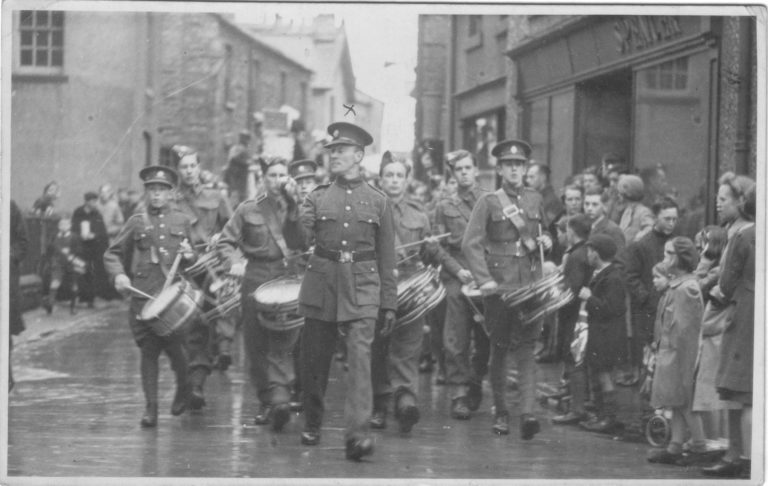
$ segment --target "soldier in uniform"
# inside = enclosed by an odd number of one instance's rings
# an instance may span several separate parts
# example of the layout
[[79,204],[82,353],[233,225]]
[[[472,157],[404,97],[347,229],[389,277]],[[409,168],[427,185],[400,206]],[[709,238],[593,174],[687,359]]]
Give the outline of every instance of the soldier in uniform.
[[[445,159],[459,186],[455,195],[444,198],[437,203],[435,219],[436,233],[450,232],[449,236],[441,241],[444,252],[441,258],[442,266],[441,278],[446,289],[446,307],[443,339],[445,351],[445,367],[447,384],[451,389],[451,416],[456,419],[465,420],[470,418],[470,412],[478,409],[482,399],[482,380],[488,369],[489,344],[488,338],[481,325],[473,319],[473,311],[466,297],[461,292],[462,285],[472,283],[474,279],[460,246],[473,208],[480,197],[487,192],[476,184],[477,164],[475,157],[465,149],[447,153]],[[473,340],[476,352],[471,356]]]
[[540,228],[547,226],[541,194],[523,185],[526,165],[531,149],[527,143],[515,140],[499,142],[491,151],[498,160],[498,170],[502,178],[502,187],[497,191],[483,195],[478,201],[472,213],[462,244],[462,249],[476,281],[484,296],[485,317],[489,327],[491,344],[490,379],[495,409],[495,417],[492,429],[494,433],[505,435],[509,433],[509,415],[506,403],[507,355],[510,348],[514,351],[519,375],[518,383],[521,396],[522,412],[520,419],[520,432],[523,440],[531,439],[540,429],[539,421],[533,416],[536,389],[534,347],[541,323],[523,325],[518,314],[505,306],[497,292],[517,289],[526,286],[541,277],[539,244],[548,250],[552,247],[551,237],[545,233],[539,234]]
[[[370,423],[372,428],[385,429],[390,398],[394,404],[394,414],[401,432],[407,433],[419,419],[420,413],[417,406],[416,393],[418,382],[418,364],[425,321],[423,317],[414,322],[398,327],[389,335],[382,334],[379,327],[372,345],[372,361],[371,368],[373,391],[373,412]],[[430,225],[428,217],[419,203],[405,197],[405,191],[411,167],[403,159],[385,151],[380,167],[380,187],[388,195],[394,219],[396,247],[424,239],[430,235]],[[397,266],[398,277],[402,279],[411,275],[423,267],[420,256],[427,261],[437,252],[437,240],[432,240],[427,244],[405,248],[396,253],[399,262]]]
[[260,406],[254,421],[256,425],[272,424],[272,430],[279,432],[290,419],[290,387],[295,380],[292,353],[300,329],[278,330],[268,329],[260,316],[252,295],[259,286],[267,282],[286,275],[287,271],[285,258],[291,254],[283,234],[288,209],[285,188],[288,177],[286,160],[280,158],[262,159],[262,169],[265,175],[266,193],[254,200],[247,200],[237,207],[232,217],[225,226],[217,246],[233,264],[233,274],[244,272],[240,265],[234,264],[238,247],[246,259],[241,294],[243,333],[245,347],[249,362],[250,379],[257,392]]
[[393,213],[385,195],[364,181],[360,164],[364,155],[364,147],[372,143],[372,138],[365,130],[350,123],[340,122],[329,125],[328,132],[334,138],[325,146],[330,152],[329,168],[335,182],[318,186],[304,201],[301,213],[296,205],[292,208],[293,225],[286,235],[307,246],[314,242],[314,251],[308,262],[299,297],[299,311],[306,319],[302,342],[302,365],[301,380],[304,392],[305,427],[300,441],[307,446],[319,444],[324,407],[324,396],[337,333],[341,332],[345,337],[348,365],[345,410],[346,432],[346,457],[353,461],[373,453],[373,443],[369,435],[369,420],[372,411],[371,364],[371,349],[377,318],[382,318],[381,330],[385,335],[395,323],[396,295]]
[[[200,167],[197,152],[188,147],[175,147],[179,158],[177,169],[180,177],[180,184],[176,199],[177,208],[189,216],[192,226],[192,243],[194,248],[203,248],[211,243],[211,238],[222,229],[231,215],[227,201],[217,189],[202,186],[200,175]],[[196,411],[205,405],[203,390],[204,383],[212,368],[211,351],[211,337],[215,341],[218,352],[217,363],[221,369],[226,370],[231,363],[231,348],[235,330],[234,320],[230,318],[219,318],[213,323],[206,322],[202,319],[195,319],[187,329],[186,344],[189,361],[189,379],[191,387],[189,401],[190,408]],[[203,284],[208,276],[204,275],[197,284]],[[206,302],[204,311],[208,311],[212,304]],[[207,292],[206,285],[199,285]]]
[[[117,290],[123,292],[131,285],[146,295],[157,296],[165,283],[168,271],[179,252],[183,255],[183,259],[189,261],[195,257],[188,242],[191,238],[191,224],[189,217],[172,206],[173,191],[178,181],[178,175],[173,169],[161,166],[147,166],[139,174],[145,185],[146,210],[133,215],[121,229],[103,257],[105,267]],[[141,352],[141,378],[146,401],[146,409],[140,423],[142,427],[153,427],[157,426],[158,396],[159,354],[164,351],[168,356],[176,376],[176,390],[171,409],[172,415],[180,415],[186,409],[188,396],[187,363],[182,337],[178,332],[162,338],[154,333],[146,322],[137,320],[137,316],[147,302],[147,298],[137,294],[131,298],[129,310],[129,322],[133,336]],[[125,260],[131,262],[130,275],[124,265]]]

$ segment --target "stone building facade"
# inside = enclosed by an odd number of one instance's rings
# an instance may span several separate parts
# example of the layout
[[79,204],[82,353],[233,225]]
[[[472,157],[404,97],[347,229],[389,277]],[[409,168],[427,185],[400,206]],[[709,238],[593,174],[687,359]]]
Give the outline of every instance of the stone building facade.
[[[608,153],[622,157],[630,168],[644,177],[651,193],[674,193],[685,210],[687,231],[715,220],[714,202],[718,177],[728,169],[756,177],[757,128],[756,124],[757,80],[756,17],[658,16],[582,16],[524,15],[448,16],[425,15],[420,19],[417,121],[416,134],[417,144],[433,137],[445,140],[445,150],[464,148],[475,152],[488,172],[495,165],[486,148],[502,138],[522,138],[532,143],[533,159],[551,166],[554,186],[560,188],[569,175],[600,163]],[[445,87],[440,98],[441,84],[429,69],[440,62],[446,66]]]

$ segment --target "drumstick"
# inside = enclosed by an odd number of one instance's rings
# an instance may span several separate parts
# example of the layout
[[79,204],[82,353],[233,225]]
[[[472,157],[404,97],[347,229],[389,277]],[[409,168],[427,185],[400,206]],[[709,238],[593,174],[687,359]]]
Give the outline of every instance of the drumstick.
[[145,297],[151,300],[154,300],[154,297],[151,296],[129,285],[128,284],[125,288],[130,291],[135,293],[140,296]]
[[446,237],[450,235],[450,231],[439,235],[433,236],[432,236],[413,242],[406,244],[401,245],[396,247],[395,250],[400,250],[409,247],[419,245],[431,238],[441,239]]
[[[544,246],[542,242],[539,242],[540,258],[541,275],[544,276]],[[540,238],[543,234],[541,222],[539,218],[538,223],[538,230],[539,236]]]
[[[176,273],[182,256],[182,252],[177,252],[174,261],[170,270],[167,276],[164,284],[162,290],[166,290],[171,283]],[[182,243],[189,241],[185,238]]]

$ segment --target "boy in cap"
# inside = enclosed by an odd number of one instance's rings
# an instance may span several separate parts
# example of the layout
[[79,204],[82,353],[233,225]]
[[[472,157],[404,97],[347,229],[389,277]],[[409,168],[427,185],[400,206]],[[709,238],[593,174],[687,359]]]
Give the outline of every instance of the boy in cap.
[[[377,319],[381,319],[381,332],[386,335],[395,324],[396,296],[394,236],[395,232],[392,211],[386,195],[363,180],[361,164],[364,154],[364,147],[372,143],[372,137],[363,129],[347,122],[337,122],[327,127],[332,140],[324,146],[330,151],[329,169],[334,179],[333,183],[320,185],[306,197],[299,213],[298,201],[289,201],[289,217],[294,224],[286,226],[286,239],[307,247],[314,242],[314,250],[308,262],[299,297],[299,313],[305,317],[301,348],[302,362],[301,378],[305,413],[305,427],[300,440],[305,445],[318,445],[324,410],[324,397],[335,342],[339,331],[344,335],[347,349],[347,392],[344,414],[346,423],[345,442],[347,459],[357,461],[373,453],[373,442],[369,435],[369,419],[372,412],[371,363],[371,348]],[[289,180],[286,193],[291,194],[296,184]]]
[[[147,295],[156,296],[161,292],[177,254],[181,253],[184,260],[192,260],[194,255],[188,242],[191,238],[191,222],[188,216],[174,208],[171,203],[178,176],[172,168],[161,166],[148,166],[140,171],[139,176],[144,181],[146,210],[135,214],[125,223],[104,255],[104,264],[118,291],[123,292],[132,287]],[[135,341],[141,352],[141,377],[147,406],[140,422],[142,427],[151,428],[157,426],[158,408],[158,394],[159,356],[162,351],[168,356],[176,376],[176,391],[171,408],[172,415],[181,415],[187,407],[188,388],[187,379],[187,361],[183,347],[183,338],[180,332],[162,337],[153,332],[148,323],[136,319],[149,299],[137,293],[131,298],[129,312],[129,323]],[[131,270],[124,268],[123,261],[131,261]]]
[[540,431],[540,424],[533,414],[536,402],[536,365],[534,359],[534,346],[540,330],[540,323],[524,324],[515,310],[511,311],[502,301],[499,292],[520,289],[532,283],[542,276],[540,244],[546,252],[552,248],[552,238],[541,230],[548,225],[541,195],[534,190],[523,186],[526,166],[531,150],[527,143],[519,140],[509,140],[498,143],[491,151],[498,160],[497,170],[502,179],[501,188],[480,198],[472,211],[462,243],[462,248],[473,276],[484,296],[485,317],[489,328],[491,345],[489,371],[495,409],[493,434],[509,435],[509,414],[506,401],[507,355],[512,349],[519,373],[518,383],[521,397],[520,433],[522,440],[529,440]]
[[623,329],[625,325],[626,299],[626,292],[624,280],[620,270],[613,261],[618,250],[616,243],[611,237],[605,234],[597,234],[589,237],[586,244],[588,262],[594,271],[588,287],[581,287],[578,298],[586,302],[589,329],[585,362],[591,383],[599,389],[594,390],[597,413],[587,421],[580,422],[581,427],[590,431],[607,433],[613,430],[618,424],[616,419],[617,407],[612,373],[622,357],[623,343]]

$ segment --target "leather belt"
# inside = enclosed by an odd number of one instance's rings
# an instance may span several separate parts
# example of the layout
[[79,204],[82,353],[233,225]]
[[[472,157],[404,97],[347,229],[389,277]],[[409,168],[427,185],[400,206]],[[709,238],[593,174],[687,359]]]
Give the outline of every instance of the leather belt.
[[376,253],[374,250],[364,251],[347,251],[329,250],[316,245],[314,250],[314,254],[326,259],[341,263],[346,263],[366,261],[376,260]]

